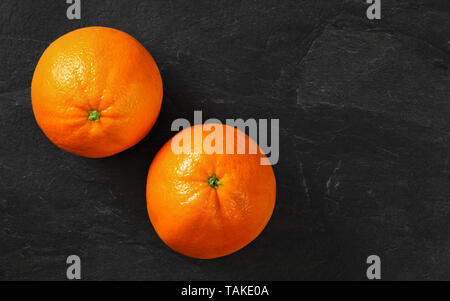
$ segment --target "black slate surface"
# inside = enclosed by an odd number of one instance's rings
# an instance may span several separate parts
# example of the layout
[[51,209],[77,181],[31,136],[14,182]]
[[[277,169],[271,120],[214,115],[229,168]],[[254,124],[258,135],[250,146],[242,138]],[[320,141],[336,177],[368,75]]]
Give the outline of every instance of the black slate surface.
[[[82,258],[82,278],[86,280],[122,279],[137,280],[302,280],[365,279],[367,255],[376,254],[382,258],[382,279],[399,280],[450,279],[450,162],[450,73],[450,8],[447,0],[382,0],[382,20],[368,21],[365,15],[365,0],[329,1],[321,0],[267,1],[82,1],[82,20],[66,19],[66,1],[23,1],[1,0],[0,9],[0,280],[65,280],[67,255],[76,254]],[[171,251],[157,237],[147,217],[145,195],[147,170],[155,153],[174,134],[170,130],[170,123],[179,116],[193,120],[193,111],[202,109],[205,118],[280,118],[280,161],[274,168],[277,180],[277,202],[273,217],[262,235],[246,248],[230,256],[210,261],[190,259]],[[127,32],[136,37],[152,54],[160,67],[165,87],[162,112],[156,126],[143,141],[131,149],[107,159],[88,159],[75,156],[58,149],[41,132],[33,117],[30,96],[30,83],[37,60],[49,43],[61,35],[76,28],[92,25],[110,26]]]

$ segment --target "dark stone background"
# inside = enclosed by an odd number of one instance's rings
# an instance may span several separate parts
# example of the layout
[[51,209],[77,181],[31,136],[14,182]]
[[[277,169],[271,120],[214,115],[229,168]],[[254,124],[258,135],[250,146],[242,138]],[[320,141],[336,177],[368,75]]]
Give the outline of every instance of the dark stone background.
[[[82,277],[86,280],[116,279],[161,280],[300,280],[365,279],[367,255],[374,254],[381,256],[383,279],[399,280],[450,279],[450,162],[450,88],[449,64],[450,10],[448,0],[382,0],[382,21],[368,21],[365,16],[365,0],[220,1],[83,1],[82,20],[66,20],[66,1],[1,0],[0,8],[0,279],[65,280],[67,255],[76,254],[82,258]],[[156,235],[147,217],[145,195],[147,170],[155,153],[173,134],[169,126],[176,117],[192,119],[195,109],[202,109],[205,118],[280,118],[280,161],[274,168],[277,179],[277,205],[272,219],[262,235],[246,248],[228,257],[207,261],[187,258],[169,250]],[[131,149],[107,159],[88,159],[75,156],[58,149],[44,136],[34,120],[30,98],[30,83],[37,60],[49,43],[69,30],[90,25],[103,25],[123,30],[136,37],[152,54],[160,67],[165,86],[163,108],[156,126],[143,141]]]

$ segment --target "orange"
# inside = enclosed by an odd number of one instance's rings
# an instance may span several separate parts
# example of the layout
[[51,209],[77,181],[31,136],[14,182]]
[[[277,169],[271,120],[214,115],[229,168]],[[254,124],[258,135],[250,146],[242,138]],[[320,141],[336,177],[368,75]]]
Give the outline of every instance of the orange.
[[119,30],[103,27],[88,27],[73,31],[59,38],[48,47],[40,58],[33,76],[31,91],[33,109],[37,123],[49,139],[60,148],[78,155],[95,158],[111,156],[136,144],[151,130],[159,114],[163,92],[162,80],[156,63],[146,49],[133,37]]
[[[276,183],[272,167],[268,165],[261,165],[261,161],[268,161],[267,157],[262,153],[255,141],[239,130],[225,125],[216,124],[210,130],[199,125],[181,131],[162,147],[154,159],[149,170],[147,182],[147,209],[152,224],[158,235],[170,248],[186,256],[203,259],[216,258],[230,254],[244,247],[256,238],[263,231],[271,216],[274,208],[276,195]],[[238,140],[245,141],[245,154],[237,153]],[[214,131],[223,133],[222,140],[207,138]],[[234,140],[234,153],[226,153],[226,145]],[[188,145],[181,154],[173,149],[173,145]],[[253,147],[258,151],[252,154],[248,151]],[[186,142],[190,137],[192,142],[190,146]]]

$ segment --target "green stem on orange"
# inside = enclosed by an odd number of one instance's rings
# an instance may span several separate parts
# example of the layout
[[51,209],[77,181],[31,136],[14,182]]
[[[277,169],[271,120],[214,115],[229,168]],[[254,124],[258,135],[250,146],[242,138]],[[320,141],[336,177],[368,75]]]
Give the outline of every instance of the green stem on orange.
[[218,189],[219,185],[221,185],[222,184],[215,174],[214,175],[210,177],[207,181],[208,184],[211,188]]
[[89,110],[88,120],[90,121],[94,121],[94,122],[99,120],[101,115],[101,113],[99,111],[95,110],[91,110],[90,112]]

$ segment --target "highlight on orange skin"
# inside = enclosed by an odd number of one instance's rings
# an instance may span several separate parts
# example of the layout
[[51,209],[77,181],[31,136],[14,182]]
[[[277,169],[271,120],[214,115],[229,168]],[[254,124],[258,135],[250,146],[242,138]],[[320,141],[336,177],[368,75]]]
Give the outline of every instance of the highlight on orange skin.
[[[223,154],[207,154],[204,148],[201,152],[194,152],[194,144],[184,153],[174,153],[171,148],[172,140],[165,144],[153,160],[148,174],[147,187],[147,206],[150,220],[159,237],[172,249],[187,256],[202,259],[209,259],[224,256],[237,251],[253,241],[263,230],[271,217],[274,208],[276,195],[276,183],[272,167],[268,165],[261,165],[260,158],[265,156],[257,146],[257,154],[226,154],[225,149],[227,141],[244,136],[247,151],[256,142],[243,133],[234,128],[230,131],[226,131],[227,125],[216,125],[223,130]],[[203,125],[198,125],[179,132],[173,139],[178,139],[182,136],[193,138],[195,130]],[[205,140],[210,131],[201,131],[201,142]]]

